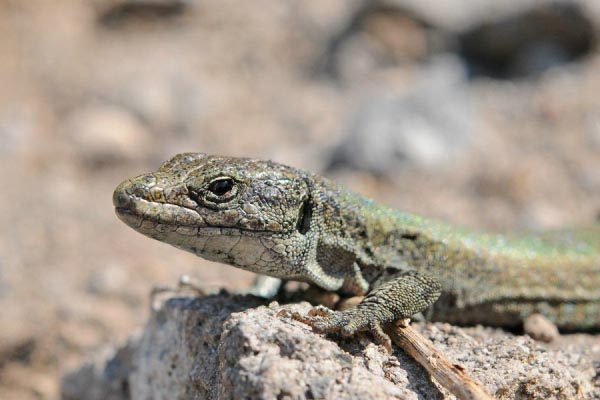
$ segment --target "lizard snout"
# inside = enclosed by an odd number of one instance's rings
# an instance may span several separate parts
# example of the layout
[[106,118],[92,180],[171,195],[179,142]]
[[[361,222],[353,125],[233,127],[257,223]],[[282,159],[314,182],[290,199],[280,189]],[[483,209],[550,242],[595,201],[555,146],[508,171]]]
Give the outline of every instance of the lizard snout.
[[113,204],[115,208],[122,209],[129,209],[131,202],[131,196],[127,192],[127,188],[130,184],[128,180],[118,185],[113,194],[112,201],[113,199]]
[[157,182],[156,177],[152,174],[145,174],[122,182],[117,186],[113,193],[113,204],[117,209],[130,210],[134,207],[136,202],[140,199],[150,201],[158,201],[162,195],[162,190],[155,190]]

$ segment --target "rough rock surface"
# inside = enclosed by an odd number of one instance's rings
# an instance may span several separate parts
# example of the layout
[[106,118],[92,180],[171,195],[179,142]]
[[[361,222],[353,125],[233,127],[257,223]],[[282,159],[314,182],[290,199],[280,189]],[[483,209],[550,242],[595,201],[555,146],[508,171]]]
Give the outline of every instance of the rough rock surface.
[[[399,349],[390,356],[366,337],[348,339],[330,338],[312,332],[307,326],[276,314],[284,308],[305,312],[311,307],[306,303],[281,306],[276,303],[266,305],[256,298],[222,293],[204,298],[176,297],[168,299],[155,310],[141,335],[132,338],[111,356],[86,364],[63,378],[62,393],[64,399],[223,399],[256,398],[275,399],[330,398],[371,398],[433,399],[449,397],[448,393],[431,380],[423,369]],[[525,398],[539,399],[562,398],[586,398],[600,395],[594,364],[583,355],[545,348],[527,337],[481,327],[463,329],[440,323],[419,325],[420,331],[451,359],[461,364],[496,397],[502,399]]]

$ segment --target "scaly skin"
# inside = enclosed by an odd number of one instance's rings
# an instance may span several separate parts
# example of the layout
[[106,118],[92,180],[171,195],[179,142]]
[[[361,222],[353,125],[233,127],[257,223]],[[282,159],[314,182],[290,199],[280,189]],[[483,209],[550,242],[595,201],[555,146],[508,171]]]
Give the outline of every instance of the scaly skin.
[[303,318],[320,331],[340,331],[347,336],[366,328],[390,345],[380,325],[397,319],[409,317],[430,307],[427,314],[431,319],[456,323],[511,327],[518,326],[525,316],[540,312],[564,330],[600,330],[600,226],[531,236],[508,236],[474,233],[379,205],[317,175],[268,161],[205,155],[201,153],[186,153],[174,157],[155,172],[127,180],[116,188],[113,199],[118,217],[138,232],[208,259],[278,278],[305,281],[325,289],[348,295],[367,295],[356,307],[340,312],[321,310],[315,316]]

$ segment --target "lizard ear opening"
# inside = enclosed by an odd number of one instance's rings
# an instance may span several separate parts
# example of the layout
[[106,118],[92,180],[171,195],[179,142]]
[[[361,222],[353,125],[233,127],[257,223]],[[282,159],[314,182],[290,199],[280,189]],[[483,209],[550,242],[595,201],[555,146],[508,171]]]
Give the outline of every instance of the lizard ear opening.
[[296,227],[299,233],[305,235],[310,229],[311,222],[313,209],[313,205],[308,197],[302,204],[300,208]]

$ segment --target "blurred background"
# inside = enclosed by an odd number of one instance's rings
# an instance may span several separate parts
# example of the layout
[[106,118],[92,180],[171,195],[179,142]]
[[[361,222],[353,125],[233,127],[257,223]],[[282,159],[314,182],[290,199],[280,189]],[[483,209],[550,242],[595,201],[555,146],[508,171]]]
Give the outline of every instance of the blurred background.
[[596,42],[600,23],[600,2],[449,0],[438,2],[417,0],[364,2],[335,0],[307,2],[299,0],[210,1],[174,0],[3,0],[0,4],[0,338],[0,399],[58,398],[58,377],[100,348],[123,339],[148,318],[148,292],[154,284],[173,284],[181,274],[191,274],[207,286],[237,288],[248,285],[253,275],[225,266],[211,263],[135,233],[115,218],[110,197],[115,186],[127,177],[149,171],[174,154],[186,151],[267,158],[324,174],[386,204],[475,228],[496,230],[545,229],[592,222],[600,210],[600,59]]

